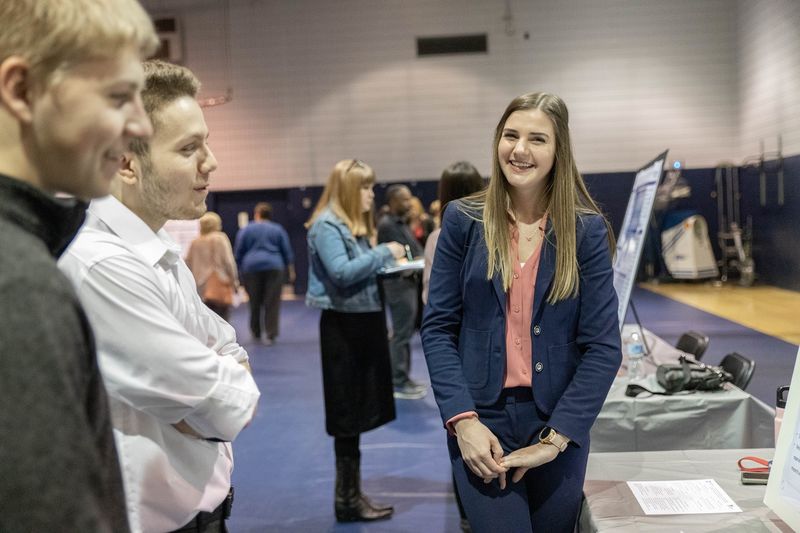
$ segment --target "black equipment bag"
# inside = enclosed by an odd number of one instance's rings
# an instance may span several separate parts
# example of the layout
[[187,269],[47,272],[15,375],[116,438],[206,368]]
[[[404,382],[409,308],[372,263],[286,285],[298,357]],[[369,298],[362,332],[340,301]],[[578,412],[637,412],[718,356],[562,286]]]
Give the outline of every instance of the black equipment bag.
[[724,382],[733,382],[733,376],[722,368],[706,365],[702,363],[687,360],[685,356],[681,356],[678,363],[662,364],[658,366],[656,375],[657,381],[668,394],[683,391],[707,391],[722,390]]

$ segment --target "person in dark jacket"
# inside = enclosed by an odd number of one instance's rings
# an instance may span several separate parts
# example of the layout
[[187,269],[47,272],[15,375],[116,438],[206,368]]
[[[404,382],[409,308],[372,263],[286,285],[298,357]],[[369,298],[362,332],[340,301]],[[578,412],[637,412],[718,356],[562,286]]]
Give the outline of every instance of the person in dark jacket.
[[[250,328],[253,339],[271,345],[279,334],[279,322],[282,286],[287,272],[289,284],[295,281],[294,259],[287,232],[280,224],[272,221],[272,206],[266,202],[259,202],[254,209],[254,221],[239,231],[235,240],[234,254],[249,298],[250,320]],[[262,323],[267,337],[261,340]]]
[[[386,302],[391,317],[392,333],[389,342],[392,365],[392,376],[395,399],[422,399],[426,394],[427,386],[412,380],[410,376],[411,366],[411,339],[414,333],[419,310],[420,277],[415,271],[383,279]],[[407,186],[395,184],[387,188],[385,197],[390,211],[379,220],[377,232],[378,243],[395,241],[405,246],[410,256],[415,258],[423,256],[423,248],[412,232],[408,224],[408,216],[412,202],[412,195]]]
[[360,492],[360,434],[392,421],[395,417],[385,319],[377,285],[377,272],[405,255],[404,247],[395,241],[374,246],[373,204],[375,175],[371,167],[358,160],[343,160],[336,164],[314,212],[308,222],[309,283],[305,304],[322,310],[320,321],[320,341],[327,433],[333,437],[336,458],[335,513],[339,522],[379,520],[389,518],[393,512],[393,507],[373,503]]
[[[108,193],[123,150],[133,139],[146,138],[153,132],[140,98],[143,81],[141,59],[154,51],[158,42],[151,20],[135,0],[17,0],[0,2],[0,129],[0,406],[0,430],[4,440],[0,453],[0,531],[83,531],[116,533],[129,531],[122,479],[109,416],[109,405],[96,358],[94,339],[88,319],[69,281],[58,271],[55,261],[71,242],[85,216],[85,201]],[[75,197],[69,200],[55,198],[59,192]]]

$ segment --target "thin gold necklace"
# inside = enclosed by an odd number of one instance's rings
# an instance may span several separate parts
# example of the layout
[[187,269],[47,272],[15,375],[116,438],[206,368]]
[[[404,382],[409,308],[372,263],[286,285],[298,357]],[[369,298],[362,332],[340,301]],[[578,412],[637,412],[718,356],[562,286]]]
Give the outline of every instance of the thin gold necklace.
[[[531,224],[525,224],[518,221],[517,224],[518,230],[521,236],[525,238],[526,241],[531,242],[533,241],[534,237],[538,236],[541,232],[538,222]],[[531,233],[529,235],[525,233]]]

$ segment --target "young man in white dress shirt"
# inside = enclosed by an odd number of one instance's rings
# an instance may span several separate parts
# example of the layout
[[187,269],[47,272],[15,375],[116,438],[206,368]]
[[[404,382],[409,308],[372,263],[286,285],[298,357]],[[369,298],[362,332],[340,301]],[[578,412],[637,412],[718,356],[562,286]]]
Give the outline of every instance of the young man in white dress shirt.
[[120,455],[131,529],[146,532],[178,531],[209,532],[226,531],[224,519],[229,511],[229,488],[233,461],[230,443],[254,416],[259,392],[249,370],[247,353],[236,341],[234,329],[201,302],[191,273],[181,257],[180,249],[161,228],[168,219],[198,219],[206,210],[205,202],[210,174],[218,167],[208,144],[208,130],[196,96],[200,84],[188,69],[159,61],[144,62],[146,80],[142,98],[154,132],[149,142],[134,142],[112,184],[112,196],[92,202],[86,224],[59,264],[75,285],[96,332],[100,365],[110,398],[113,423]]

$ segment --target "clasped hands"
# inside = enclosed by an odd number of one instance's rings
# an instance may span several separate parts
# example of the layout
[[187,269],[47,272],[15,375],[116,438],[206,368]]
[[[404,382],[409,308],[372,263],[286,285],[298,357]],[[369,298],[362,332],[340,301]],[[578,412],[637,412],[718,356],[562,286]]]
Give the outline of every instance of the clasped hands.
[[501,491],[506,488],[506,474],[511,468],[516,468],[511,479],[514,483],[519,482],[529,469],[538,467],[551,461],[559,454],[558,447],[549,444],[537,443],[530,446],[516,450],[506,456],[496,436],[482,423],[475,417],[460,420],[454,424],[458,444],[463,459],[472,472],[483,479],[484,483],[489,483],[494,479],[498,479]]

